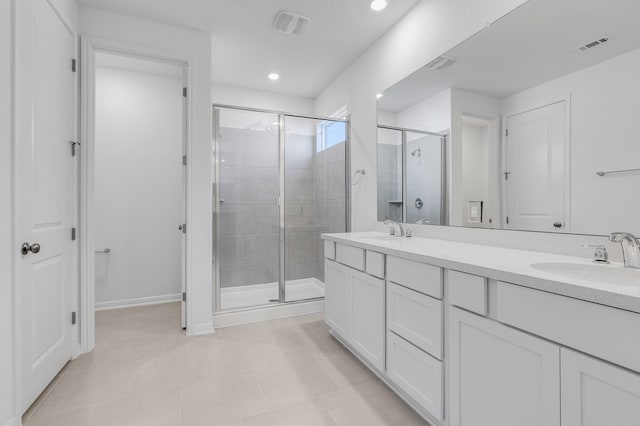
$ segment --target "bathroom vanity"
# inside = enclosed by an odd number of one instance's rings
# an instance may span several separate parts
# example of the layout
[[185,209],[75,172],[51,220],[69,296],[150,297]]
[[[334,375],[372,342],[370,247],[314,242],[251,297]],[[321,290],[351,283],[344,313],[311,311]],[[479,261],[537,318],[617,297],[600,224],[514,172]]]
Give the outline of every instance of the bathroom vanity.
[[433,425],[549,426],[608,425],[640,425],[640,272],[618,264],[596,265],[588,259],[424,238],[401,238],[378,232],[323,234],[325,261],[326,321],[333,335],[419,413]]

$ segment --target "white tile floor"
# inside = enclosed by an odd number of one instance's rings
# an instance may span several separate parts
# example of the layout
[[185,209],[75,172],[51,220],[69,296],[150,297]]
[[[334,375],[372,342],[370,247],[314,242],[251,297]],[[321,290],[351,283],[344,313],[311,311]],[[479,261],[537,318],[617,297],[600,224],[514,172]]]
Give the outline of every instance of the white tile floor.
[[320,314],[310,315],[226,328],[211,336],[185,337],[179,326],[180,303],[172,303],[146,307],[96,312],[97,341],[96,350],[69,363],[23,418],[25,425],[67,426],[80,425],[217,425],[223,426],[388,425],[427,425],[412,410],[330,336]]

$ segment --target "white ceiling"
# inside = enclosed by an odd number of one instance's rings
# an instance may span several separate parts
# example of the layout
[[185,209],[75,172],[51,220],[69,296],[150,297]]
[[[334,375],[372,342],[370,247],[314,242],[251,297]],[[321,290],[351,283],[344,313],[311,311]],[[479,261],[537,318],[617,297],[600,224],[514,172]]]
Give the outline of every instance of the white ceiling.
[[[367,0],[127,0],[77,0],[81,5],[204,31],[212,34],[212,79],[214,83],[232,85],[299,96],[314,97],[414,6],[421,0],[390,0],[388,8],[381,12],[373,12],[369,7]],[[309,17],[311,22],[301,36],[293,36],[279,33],[272,29],[272,20],[280,10],[289,10]],[[266,76],[271,72],[278,72],[282,78],[276,82],[270,82]]]
[[[400,111],[450,87],[469,90],[498,98],[504,97],[606,60],[640,47],[640,0],[530,0],[516,10],[445,54],[456,59],[454,64],[440,70],[421,69],[385,91],[385,95],[379,102],[380,109],[395,112]],[[582,52],[575,48],[604,36],[609,37],[610,41],[604,45]]]

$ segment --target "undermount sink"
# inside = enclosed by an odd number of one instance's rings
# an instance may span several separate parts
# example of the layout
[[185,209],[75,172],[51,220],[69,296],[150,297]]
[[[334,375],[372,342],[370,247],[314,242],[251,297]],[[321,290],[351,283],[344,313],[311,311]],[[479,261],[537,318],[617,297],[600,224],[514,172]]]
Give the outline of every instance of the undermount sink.
[[622,285],[640,285],[640,270],[636,269],[628,268],[618,265],[596,264],[566,263],[556,262],[531,263],[532,268],[542,271],[557,274],[564,277],[581,279],[594,282],[615,284]]

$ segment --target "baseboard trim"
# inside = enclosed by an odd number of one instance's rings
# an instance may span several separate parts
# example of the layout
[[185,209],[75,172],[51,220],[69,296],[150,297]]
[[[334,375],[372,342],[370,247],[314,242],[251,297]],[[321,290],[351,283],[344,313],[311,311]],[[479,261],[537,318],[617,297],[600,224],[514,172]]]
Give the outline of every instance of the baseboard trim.
[[315,313],[324,312],[324,299],[301,302],[268,306],[238,311],[217,313],[213,315],[213,324],[214,328],[220,328],[282,318]]
[[206,323],[198,324],[187,328],[189,329],[188,336],[197,336],[215,333],[213,322],[208,322],[210,323]]
[[173,302],[182,300],[182,294],[172,294],[170,295],[166,295],[146,297],[128,299],[112,301],[100,302],[95,302],[95,310],[98,311],[116,309],[139,306],[152,305]]

